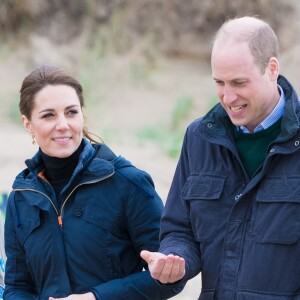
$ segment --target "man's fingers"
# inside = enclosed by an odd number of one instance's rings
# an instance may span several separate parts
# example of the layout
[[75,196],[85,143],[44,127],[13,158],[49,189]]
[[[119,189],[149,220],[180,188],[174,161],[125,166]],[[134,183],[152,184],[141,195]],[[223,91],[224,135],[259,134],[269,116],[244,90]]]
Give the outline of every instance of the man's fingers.
[[150,270],[152,277],[157,280],[160,280],[161,274],[165,266],[166,261],[166,257],[161,257],[157,259],[156,259],[152,266],[150,266],[149,270]]
[[185,274],[185,263],[184,259],[178,256],[175,256],[171,254],[167,256],[161,253],[157,252],[151,252],[146,250],[142,250],[140,255],[148,264],[149,270],[153,278],[160,281],[162,283],[172,283],[182,279]]
[[164,283],[168,283],[169,281],[170,275],[172,271],[174,262],[174,256],[172,255],[168,255],[165,260],[165,263],[160,275],[158,279],[160,282]]
[[140,256],[148,263],[148,267],[152,277],[155,279],[159,279],[161,275],[161,273],[164,268],[166,259],[166,255],[163,254],[158,252],[151,252],[144,250],[142,252],[141,250]]
[[146,250],[142,250],[140,254],[141,258],[144,259],[149,265],[152,261],[151,256],[151,252],[150,252]]
[[165,260],[165,264],[163,270],[162,268],[161,274],[157,279],[162,283],[173,283],[177,281],[182,279],[185,274],[185,263],[184,259],[178,256],[170,255],[169,254]]
[[183,258],[176,256],[175,256],[173,265],[172,270],[169,277],[169,282],[172,283],[177,281],[181,279],[182,279],[185,274],[185,262]]
[[142,250],[140,254],[140,256],[149,264],[147,265],[153,264],[157,262],[160,262],[165,259],[166,255],[163,254],[158,252],[151,252],[146,250]]
[[179,274],[180,266],[180,258],[178,257],[174,257],[174,261],[172,267],[172,269],[169,276],[169,280],[170,282],[174,282],[177,281],[177,278]]

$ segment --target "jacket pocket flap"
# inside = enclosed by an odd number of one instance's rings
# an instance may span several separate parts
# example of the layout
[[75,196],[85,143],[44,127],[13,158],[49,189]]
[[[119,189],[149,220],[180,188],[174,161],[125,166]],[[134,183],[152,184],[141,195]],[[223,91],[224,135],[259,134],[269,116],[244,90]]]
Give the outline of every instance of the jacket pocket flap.
[[264,179],[257,194],[256,200],[259,202],[287,202],[300,203],[300,176],[283,176],[281,177],[271,177]]
[[20,216],[20,220],[17,220],[17,233],[22,244],[24,246],[25,243],[27,239],[32,233],[35,230],[41,225],[40,209],[34,206],[33,207]]
[[218,175],[210,174],[201,174],[197,175],[189,176],[183,188],[182,194],[182,198],[186,200],[198,199],[207,200],[214,200],[220,198],[221,193],[222,193],[226,177]]

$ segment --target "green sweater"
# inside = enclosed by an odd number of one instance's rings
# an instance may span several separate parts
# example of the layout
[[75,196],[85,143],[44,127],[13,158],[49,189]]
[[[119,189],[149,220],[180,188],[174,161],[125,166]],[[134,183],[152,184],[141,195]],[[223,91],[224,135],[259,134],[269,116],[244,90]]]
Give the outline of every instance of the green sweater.
[[244,133],[234,126],[234,138],[236,146],[238,152],[244,167],[249,177],[252,178],[262,165],[266,157],[268,149],[270,143],[274,141],[279,134],[281,130],[281,122],[282,117],[267,129],[263,130],[253,133]]

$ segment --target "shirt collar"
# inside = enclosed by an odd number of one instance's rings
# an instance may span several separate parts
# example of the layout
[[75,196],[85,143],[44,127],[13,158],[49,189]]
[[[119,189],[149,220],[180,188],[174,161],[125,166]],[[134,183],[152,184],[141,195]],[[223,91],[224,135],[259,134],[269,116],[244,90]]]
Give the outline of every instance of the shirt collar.
[[[272,125],[282,116],[284,112],[284,108],[286,100],[283,90],[280,85],[277,85],[281,96],[277,104],[273,110],[268,116],[265,120],[264,120],[255,128],[253,132],[257,132],[266,129]],[[244,133],[250,133],[250,132],[246,127],[242,126],[238,126],[239,129]]]

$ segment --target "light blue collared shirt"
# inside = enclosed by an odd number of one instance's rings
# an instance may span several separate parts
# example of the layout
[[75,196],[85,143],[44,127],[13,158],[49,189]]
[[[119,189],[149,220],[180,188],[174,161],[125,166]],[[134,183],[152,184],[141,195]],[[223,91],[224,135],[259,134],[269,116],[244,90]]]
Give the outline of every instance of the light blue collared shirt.
[[[286,98],[282,89],[281,86],[277,85],[281,96],[277,104],[273,110],[266,119],[261,122],[254,130],[253,132],[257,132],[266,129],[275,123],[282,116],[284,112],[284,108],[286,100]],[[250,133],[250,132],[246,127],[242,126],[238,126],[239,129],[244,133]]]

